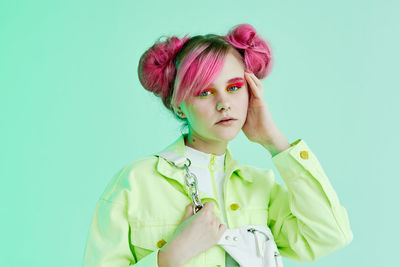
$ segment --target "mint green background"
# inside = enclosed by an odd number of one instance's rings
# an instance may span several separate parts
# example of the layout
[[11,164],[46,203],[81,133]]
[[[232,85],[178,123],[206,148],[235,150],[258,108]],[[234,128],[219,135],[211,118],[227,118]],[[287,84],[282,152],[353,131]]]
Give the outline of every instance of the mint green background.
[[[0,173],[1,181],[0,266],[81,266],[89,226],[97,200],[114,173],[123,166],[136,159],[157,152],[176,139],[179,134],[179,124],[155,96],[141,88],[136,71],[139,57],[161,35],[191,35],[211,33],[224,34],[232,27],[240,23],[251,23],[260,34],[270,41],[276,63],[270,76],[263,80],[265,98],[277,125],[291,142],[303,138],[319,159],[349,215],[354,237],[350,245],[313,263],[298,263],[285,259],[284,266],[392,266],[397,262],[399,233],[399,185],[399,109],[396,105],[399,97],[399,3],[394,1],[209,1],[14,1],[0,1],[0,120],[1,124]],[[266,168],[273,168],[279,182],[283,183],[271,161],[270,154],[259,145],[248,141],[242,132],[229,144],[233,154],[241,163]]]

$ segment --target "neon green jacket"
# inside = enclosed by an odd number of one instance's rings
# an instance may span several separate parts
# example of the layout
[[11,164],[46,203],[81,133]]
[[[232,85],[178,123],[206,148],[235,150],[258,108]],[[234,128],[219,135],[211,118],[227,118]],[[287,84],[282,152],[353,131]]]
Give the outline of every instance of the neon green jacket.
[[[281,255],[296,261],[313,261],[341,248],[350,243],[353,237],[346,210],[339,202],[338,198],[319,162],[304,140],[298,139],[287,149],[275,155],[272,160],[285,183],[284,185],[275,182],[273,170],[239,164],[232,156],[228,147],[226,151],[225,166],[226,178],[224,184],[224,206],[220,207],[216,198],[204,192],[198,192],[202,202],[214,201],[216,215],[222,220],[221,208],[225,209],[227,218],[227,228],[236,228],[246,225],[267,224],[271,230]],[[191,201],[184,179],[184,171],[169,164],[165,159],[153,155],[132,162],[116,173],[98,200],[90,227],[84,257],[83,267],[120,267],[124,266],[149,267],[157,267],[158,250],[172,239],[175,230],[183,216],[185,208]],[[215,245],[206,251],[189,260],[184,266],[208,267],[215,266],[225,267],[225,251],[220,245]],[[184,135],[165,148],[185,156]]]

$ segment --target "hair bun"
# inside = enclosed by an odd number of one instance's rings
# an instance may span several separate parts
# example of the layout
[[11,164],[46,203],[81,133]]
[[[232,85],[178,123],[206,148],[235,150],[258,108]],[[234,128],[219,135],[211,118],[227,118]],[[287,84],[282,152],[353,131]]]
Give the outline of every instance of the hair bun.
[[157,42],[144,53],[139,60],[138,71],[139,80],[143,87],[147,90],[154,93],[156,95],[162,97],[166,96],[171,87],[171,84],[174,78],[176,70],[174,59],[176,55],[181,49],[185,42],[190,38],[186,35],[181,39],[174,36],[168,38],[162,42],[158,41],[163,37],[159,38]]
[[254,73],[257,78],[261,79],[265,77],[270,73],[272,66],[273,60],[270,45],[264,40],[258,36],[253,26],[249,24],[240,24],[231,30],[224,38],[230,44],[240,51],[241,50],[244,57],[244,61],[247,69]]

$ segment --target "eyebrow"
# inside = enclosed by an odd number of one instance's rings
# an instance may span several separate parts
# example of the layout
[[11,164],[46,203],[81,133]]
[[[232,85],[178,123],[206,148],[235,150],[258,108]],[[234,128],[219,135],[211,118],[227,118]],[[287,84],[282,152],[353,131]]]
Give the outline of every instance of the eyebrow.
[[[226,83],[229,84],[227,83],[231,83],[239,81],[244,81],[244,79],[240,77],[237,77],[229,79]],[[209,86],[214,86],[214,83],[213,83]]]

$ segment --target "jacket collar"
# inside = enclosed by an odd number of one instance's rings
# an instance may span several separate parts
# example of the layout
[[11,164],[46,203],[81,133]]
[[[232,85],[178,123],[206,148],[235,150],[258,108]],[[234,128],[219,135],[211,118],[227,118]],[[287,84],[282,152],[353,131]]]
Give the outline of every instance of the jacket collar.
[[[158,172],[164,176],[175,180],[179,182],[182,186],[186,187],[184,176],[184,170],[176,168],[162,157],[158,157],[158,160],[156,168]],[[229,148],[227,146],[225,157],[225,174],[230,178],[233,172],[235,172],[241,178],[249,182],[253,182],[253,178],[246,174],[249,172],[243,171],[247,167],[244,165],[240,165],[233,157],[231,153]],[[183,156],[186,154],[186,147],[184,141],[185,135],[182,134],[172,143],[162,150],[162,151],[166,150],[175,152]]]

